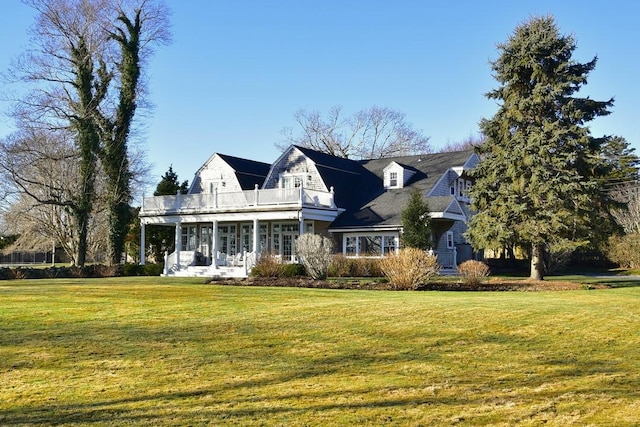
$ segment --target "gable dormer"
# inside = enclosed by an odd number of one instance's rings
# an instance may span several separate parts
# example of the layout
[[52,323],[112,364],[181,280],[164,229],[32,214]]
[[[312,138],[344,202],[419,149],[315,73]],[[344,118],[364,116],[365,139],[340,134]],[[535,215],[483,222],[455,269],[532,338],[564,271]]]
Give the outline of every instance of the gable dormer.
[[241,191],[241,188],[235,175],[235,171],[224,160],[218,153],[214,153],[196,173],[189,190],[189,194],[221,192]]
[[409,180],[415,173],[415,171],[410,170],[398,163],[392,160],[383,170],[383,178],[384,188],[387,189],[403,188]]
[[214,153],[196,173],[188,193],[190,194],[207,193],[212,194],[215,192],[221,193],[228,192],[234,192],[253,189],[256,185],[261,185],[269,169],[269,164],[216,153]]

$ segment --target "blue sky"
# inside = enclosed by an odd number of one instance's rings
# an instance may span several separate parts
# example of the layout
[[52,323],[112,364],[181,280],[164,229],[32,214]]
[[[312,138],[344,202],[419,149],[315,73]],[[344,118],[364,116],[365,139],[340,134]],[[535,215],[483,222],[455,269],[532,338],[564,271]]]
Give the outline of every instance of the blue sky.
[[[171,164],[181,179],[191,180],[195,171],[214,151],[271,163],[280,154],[273,144],[282,140],[281,129],[294,125],[293,113],[300,108],[323,111],[340,104],[347,114],[376,105],[398,110],[437,147],[477,134],[479,119],[492,116],[498,107],[483,94],[498,86],[491,76],[489,61],[497,58],[496,43],[505,42],[516,26],[534,15],[553,14],[562,33],[575,35],[578,47],[573,58],[584,63],[597,54],[599,61],[582,93],[598,100],[616,98],[612,115],[590,123],[593,135],[612,134],[624,136],[640,153],[640,31],[636,22],[640,16],[640,3],[628,1],[470,1],[440,2],[421,0],[170,0],[173,44],[159,47],[147,70],[151,101],[156,107],[147,118],[143,145],[153,168],[153,185]],[[28,39],[25,31],[33,23],[33,12],[17,0],[4,0],[0,23],[0,70],[6,69],[10,59],[23,51]],[[5,117],[0,118],[0,137],[10,132],[11,122]]]

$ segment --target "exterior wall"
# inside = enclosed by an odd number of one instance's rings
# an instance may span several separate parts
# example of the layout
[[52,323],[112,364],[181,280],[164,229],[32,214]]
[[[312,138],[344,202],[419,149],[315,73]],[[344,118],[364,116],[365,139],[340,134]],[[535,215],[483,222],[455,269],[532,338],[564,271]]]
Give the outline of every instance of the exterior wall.
[[197,172],[191,189],[188,194],[207,193],[212,193],[211,186],[216,187],[218,192],[234,192],[243,190],[237,180],[234,170],[218,156],[214,155],[212,159]]
[[274,188],[279,188],[279,179],[282,174],[299,174],[305,177],[303,184],[304,188],[312,189],[322,191],[328,191],[314,163],[296,149],[292,148],[282,156],[279,160],[273,167],[265,183],[263,188],[267,189]]
[[429,196],[451,196],[450,187],[452,181],[457,179],[458,175],[452,170],[448,170],[445,174],[437,183],[434,187],[429,193]]

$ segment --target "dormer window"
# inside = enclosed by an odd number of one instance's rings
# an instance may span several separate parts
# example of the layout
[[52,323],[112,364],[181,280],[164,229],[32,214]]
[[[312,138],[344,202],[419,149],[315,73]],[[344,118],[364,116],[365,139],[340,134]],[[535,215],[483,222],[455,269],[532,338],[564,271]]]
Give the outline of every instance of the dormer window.
[[209,181],[209,186],[208,191],[211,195],[215,191],[216,191],[220,192],[226,185],[227,184],[223,181],[219,180]]
[[389,187],[390,187],[394,188],[398,186],[398,173],[396,172],[390,172],[389,175]]
[[409,170],[405,167],[398,163],[394,161],[386,166],[383,171],[383,176],[384,186],[386,189],[399,188],[403,188],[414,173],[413,171]]
[[312,175],[305,173],[285,173],[280,176],[280,188],[294,188],[309,187],[312,180]]

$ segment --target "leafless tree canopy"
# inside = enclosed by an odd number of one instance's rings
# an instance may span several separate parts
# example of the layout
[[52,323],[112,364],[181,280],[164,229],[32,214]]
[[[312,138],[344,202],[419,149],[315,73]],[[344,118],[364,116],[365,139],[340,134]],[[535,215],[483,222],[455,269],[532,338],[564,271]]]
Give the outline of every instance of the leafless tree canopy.
[[318,111],[299,110],[293,115],[299,127],[300,133],[294,134],[293,128],[285,128],[282,132],[286,139],[282,142],[275,145],[282,150],[292,143],[344,158],[367,159],[404,155],[428,153],[432,151],[427,137],[407,123],[403,113],[384,107],[372,107],[358,112],[350,116],[345,116],[341,107],[337,106],[330,109],[324,116]]
[[623,207],[612,209],[612,214],[617,222],[623,229],[626,234],[640,234],[640,187],[637,182],[621,185],[612,191],[613,198],[625,205]]
[[[76,195],[80,188],[80,174],[77,150],[70,135],[66,131],[44,132],[40,130],[27,129],[12,135],[4,141],[0,142],[0,174],[8,202],[0,213],[4,221],[10,228],[4,232],[20,236],[10,249],[27,250],[48,250],[53,242],[64,250],[71,260],[76,261],[78,240],[76,218],[74,214],[75,204],[79,201]],[[93,211],[90,219],[88,240],[90,253],[96,253],[100,244],[104,242],[106,227],[103,202],[98,198],[93,205]],[[104,184],[99,178],[96,183],[99,194]]]
[[484,135],[481,134],[477,135],[471,135],[465,139],[461,141],[455,142],[450,142],[440,148],[438,151],[443,153],[448,152],[461,151],[466,150],[470,150],[483,144],[485,139]]
[[[169,42],[169,11],[161,0],[22,0],[37,11],[37,19],[30,31],[31,41],[28,50],[14,61],[7,75],[10,81],[23,83],[28,92],[17,95],[12,113],[19,131],[3,142],[3,153],[0,157],[0,172],[4,178],[0,197],[17,205],[21,210],[34,212],[44,206],[59,210],[57,217],[75,218],[74,230],[66,234],[76,240],[78,265],[84,265],[88,227],[98,229],[106,199],[127,209],[131,196],[128,183],[141,179],[148,168],[137,151],[128,149],[128,140],[135,127],[131,127],[135,111],[144,101],[144,64],[156,44]],[[122,192],[115,195],[111,184],[114,180],[127,182]],[[115,178],[111,161],[114,144],[119,151]],[[14,223],[16,232],[30,228]],[[6,213],[5,222],[18,220]],[[43,219],[47,217],[35,214],[27,217]],[[56,226],[51,219],[51,229]]]

